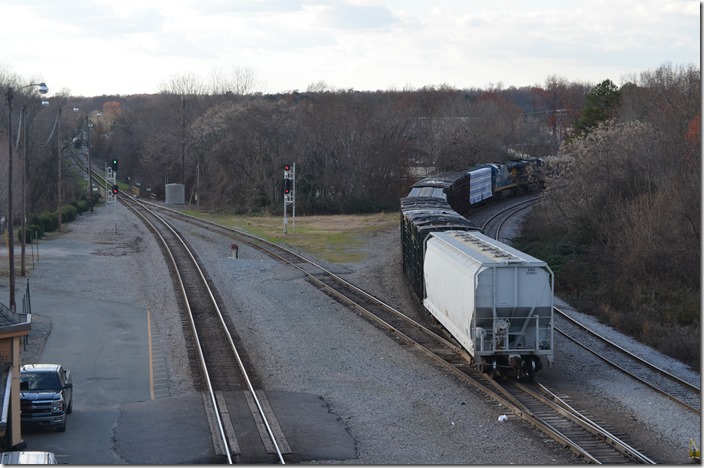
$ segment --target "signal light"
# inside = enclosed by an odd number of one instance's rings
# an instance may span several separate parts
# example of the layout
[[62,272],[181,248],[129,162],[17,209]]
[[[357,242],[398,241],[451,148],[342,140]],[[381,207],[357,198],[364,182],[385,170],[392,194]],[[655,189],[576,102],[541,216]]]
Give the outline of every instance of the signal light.
[[284,170],[286,171],[290,171],[291,168],[290,165],[289,166],[288,164],[284,166]]
[[116,159],[112,159],[111,164],[112,170],[115,172],[119,171],[118,170],[118,160]]
[[285,194],[290,194],[291,192],[292,180],[290,179],[284,179],[283,188],[284,195]]
[[113,195],[117,195],[119,192],[119,188],[116,184],[112,186],[112,191]]

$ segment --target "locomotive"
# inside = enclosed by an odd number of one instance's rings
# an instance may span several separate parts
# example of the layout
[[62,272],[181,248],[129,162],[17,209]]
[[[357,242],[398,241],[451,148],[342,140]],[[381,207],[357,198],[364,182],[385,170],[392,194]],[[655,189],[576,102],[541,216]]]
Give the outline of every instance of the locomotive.
[[554,291],[554,275],[546,263],[486,236],[466,216],[477,207],[509,194],[524,193],[541,189],[544,184],[541,160],[521,160],[502,163],[481,164],[462,171],[446,172],[422,179],[413,185],[408,196],[401,199],[401,239],[404,273],[426,309],[468,352],[477,367],[495,377],[499,374],[520,379],[531,379],[546,361],[549,366],[554,356],[553,343],[552,311]]

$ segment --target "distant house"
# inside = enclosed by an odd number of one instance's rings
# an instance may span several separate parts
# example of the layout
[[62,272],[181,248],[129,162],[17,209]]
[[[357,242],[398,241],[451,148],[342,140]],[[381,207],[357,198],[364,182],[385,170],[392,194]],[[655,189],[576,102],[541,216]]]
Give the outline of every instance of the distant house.
[[25,449],[25,444],[22,438],[20,423],[20,394],[19,389],[21,361],[21,349],[30,332],[31,326],[31,314],[15,313],[0,302],[0,396],[2,403],[2,412],[0,418],[0,450],[4,451]]

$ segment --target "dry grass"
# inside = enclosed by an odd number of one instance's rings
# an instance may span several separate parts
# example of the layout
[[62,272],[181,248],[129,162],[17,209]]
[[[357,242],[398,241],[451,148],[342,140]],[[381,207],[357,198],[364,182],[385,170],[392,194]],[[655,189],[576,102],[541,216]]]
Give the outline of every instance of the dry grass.
[[292,218],[288,218],[287,234],[284,234],[283,217],[221,215],[195,212],[188,212],[188,214],[229,227],[233,227],[273,242],[291,246],[325,260],[336,263],[348,263],[362,261],[367,254],[365,239],[373,233],[395,228],[399,222],[398,213],[381,213],[365,215],[297,216],[294,223]]

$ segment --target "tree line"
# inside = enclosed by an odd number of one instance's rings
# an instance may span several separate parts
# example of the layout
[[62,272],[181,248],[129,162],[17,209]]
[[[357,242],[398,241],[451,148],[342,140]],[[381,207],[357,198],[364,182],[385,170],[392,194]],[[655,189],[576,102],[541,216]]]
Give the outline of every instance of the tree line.
[[477,163],[506,160],[524,155],[542,156],[554,154],[581,109],[591,85],[570,82],[563,78],[550,77],[543,86],[459,90],[441,85],[412,90],[370,92],[332,89],[318,82],[305,91],[271,95],[247,92],[247,86],[233,86],[206,87],[192,74],[169,79],[158,94],[131,96],[102,96],[89,99],[85,105],[103,113],[91,136],[91,153],[96,160],[108,161],[116,157],[120,162],[119,180],[135,184],[163,200],[165,185],[179,182],[186,186],[186,202],[204,209],[241,213],[281,211],[283,164],[296,164],[296,204],[300,214],[379,211],[397,209],[399,198],[407,192],[417,174],[463,169]]
[[[25,158],[14,158],[14,175],[25,174],[29,214],[57,208],[57,178],[57,133],[83,151],[88,141],[94,169],[113,159],[119,159],[118,179],[163,200],[166,184],[184,183],[187,204],[227,213],[281,213],[283,165],[296,163],[296,205],[298,214],[353,213],[398,209],[399,200],[419,177],[438,172],[464,169],[476,164],[530,156],[545,158],[551,171],[540,207],[531,214],[519,247],[547,261],[556,272],[557,290],[609,323],[690,363],[698,362],[700,319],[701,133],[700,70],[692,65],[666,65],[626,78],[620,87],[608,79],[596,84],[572,81],[552,74],[541,84],[516,88],[493,84],[486,89],[458,89],[444,85],[402,90],[362,91],[335,89],[320,81],[306,90],[277,94],[256,93],[253,72],[236,68],[232,74],[213,73],[209,83],[192,73],[168,78],[155,95],[77,97],[60,92],[46,109],[38,104],[41,97],[25,85],[33,82],[0,69],[0,90],[17,89],[12,118],[17,129],[18,109],[25,108],[25,138],[12,143]],[[8,115],[6,101],[0,108],[0,190],[0,215],[7,213]],[[61,181],[65,202],[83,197],[87,191],[79,173],[66,168]],[[57,121],[57,108],[81,108],[77,113],[66,110]]]
[[533,211],[518,244],[548,262],[555,272],[558,293],[578,307],[597,316],[606,323],[696,368],[700,367],[701,305],[701,98],[700,71],[692,66],[680,67],[667,65],[641,73],[638,80],[619,87],[604,81],[588,95],[582,115],[575,126],[573,137],[561,146],[539,208]]

